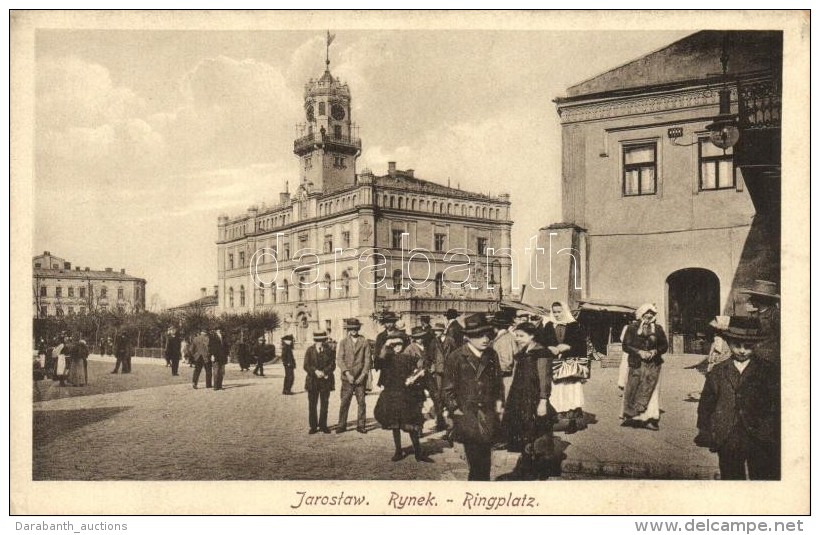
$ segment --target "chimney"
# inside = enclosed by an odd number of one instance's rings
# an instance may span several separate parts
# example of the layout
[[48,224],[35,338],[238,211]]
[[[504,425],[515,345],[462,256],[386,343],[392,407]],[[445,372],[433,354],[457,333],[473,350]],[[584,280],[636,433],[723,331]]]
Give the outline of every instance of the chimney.
[[218,285],[214,285],[213,288],[213,295],[216,297],[218,297]]
[[392,161],[388,162],[388,173],[391,177],[395,175],[396,171],[396,163],[395,161]]
[[125,269],[123,268],[121,268],[120,272],[121,274],[125,274]]
[[71,269],[71,263],[69,262],[64,262],[64,269],[70,271]]
[[44,255],[50,255],[50,252],[48,251],[44,251]]
[[75,266],[75,271],[80,271],[80,266]]
[[201,297],[205,298],[207,294],[207,290],[206,287],[202,287],[201,290]]
[[89,267],[85,267],[84,271],[88,272],[89,270],[90,272],[90,268]]
[[282,192],[279,194],[279,198],[280,204],[287,205],[290,201],[290,196],[289,192]]
[[113,268],[109,267],[106,267],[105,270],[107,272],[113,272]]
[[410,177],[413,178],[414,176],[414,169],[409,169],[404,172]]

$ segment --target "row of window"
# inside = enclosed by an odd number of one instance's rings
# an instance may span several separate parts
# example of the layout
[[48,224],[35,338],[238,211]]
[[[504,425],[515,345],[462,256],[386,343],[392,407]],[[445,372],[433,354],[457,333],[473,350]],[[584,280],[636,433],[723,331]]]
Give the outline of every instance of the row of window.
[[[55,306],[55,316],[61,316],[79,314],[83,315],[87,313],[87,308],[83,306],[76,307],[72,306],[68,306],[64,308],[61,306]],[[43,305],[39,307],[39,316],[44,317],[48,316],[48,305]],[[101,305],[99,308],[100,311],[105,312],[109,309],[107,305]],[[117,306],[116,310],[122,314],[126,309],[122,306]]]
[[[442,233],[434,233],[433,240],[433,252],[446,252],[446,234]],[[391,237],[391,247],[394,249],[402,249],[402,235],[406,232],[400,229],[393,229]],[[486,237],[476,237],[476,251],[478,255],[484,255],[486,252],[488,241]]]
[[[86,298],[86,287],[79,287],[77,297],[82,298]],[[48,297],[48,288],[45,286],[40,286],[40,297]],[[56,286],[54,296],[57,297],[63,297],[63,288],[60,286]],[[67,297],[71,298],[75,297],[75,287],[67,287]],[[104,286],[100,288],[99,298],[107,298],[107,287]],[[117,299],[124,299],[124,288],[118,288],[117,293]]]
[[[291,298],[290,285],[285,279],[280,287],[275,284],[266,285],[270,290],[270,304],[283,303],[289,302]],[[246,307],[246,291],[243,284],[236,293],[233,287],[228,288],[228,308],[236,308],[236,297],[238,294],[238,307]],[[323,281],[319,286],[319,297],[325,299],[331,299],[334,286],[333,281],[330,275],[326,273]],[[301,277],[296,285],[297,292],[296,296],[298,302],[306,301],[307,296],[308,284],[305,277]],[[338,297],[345,298],[350,297],[350,277],[344,272],[340,281],[341,288]],[[257,292],[257,304],[262,305],[266,303],[266,289],[264,285]]]
[[[401,291],[404,278],[403,272],[397,269],[393,271],[392,278],[392,285],[393,293],[397,295]],[[438,272],[434,278],[434,291],[435,297],[442,297],[445,284],[442,272]],[[496,284],[496,273],[500,274],[500,265],[497,261],[493,263],[493,267],[490,271],[489,278],[489,285],[492,286]],[[462,283],[462,285],[466,285],[466,283]]]
[[[657,191],[658,162],[657,155],[657,142],[623,145],[623,155],[622,192],[624,196],[656,195]],[[710,191],[736,188],[736,181],[733,162],[733,155],[730,148],[725,152],[712,144],[708,138],[700,138],[698,142],[698,157],[699,191]]]
[[391,194],[389,195],[385,193],[381,198],[381,207],[394,208],[415,211],[424,211],[441,214],[456,215],[460,215],[466,217],[475,217],[479,218],[501,220],[501,209],[492,207],[469,205],[465,204],[424,199],[417,199],[413,197],[408,199],[400,195]]

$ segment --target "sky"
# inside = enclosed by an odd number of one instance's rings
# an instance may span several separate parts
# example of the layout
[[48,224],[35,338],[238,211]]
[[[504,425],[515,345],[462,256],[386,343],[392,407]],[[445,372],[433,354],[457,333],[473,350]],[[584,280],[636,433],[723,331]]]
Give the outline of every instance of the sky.
[[[77,265],[94,269],[113,268],[147,279],[148,306],[173,306],[199,297],[199,288],[217,284],[216,256],[217,216],[238,216],[252,204],[275,204],[287,181],[292,194],[299,181],[298,159],[292,153],[295,125],[303,120],[303,90],[308,79],[320,77],[325,67],[325,33],[320,31],[38,30],[36,35],[34,255],[46,250]],[[350,86],[353,116],[364,147],[356,167],[385,175],[388,161],[396,161],[399,169],[415,169],[415,177],[492,195],[511,193],[514,248],[521,253],[538,228],[560,221],[561,130],[553,99],[563,95],[568,87],[670,44],[692,32],[628,31],[338,31],[330,49],[331,73]]]

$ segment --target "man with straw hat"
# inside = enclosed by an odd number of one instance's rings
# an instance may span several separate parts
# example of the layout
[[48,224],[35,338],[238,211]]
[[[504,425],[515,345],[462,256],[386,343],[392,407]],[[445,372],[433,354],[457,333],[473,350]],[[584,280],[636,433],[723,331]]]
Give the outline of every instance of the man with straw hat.
[[759,322],[754,318],[734,316],[729,319],[729,326],[721,333],[731,349],[731,358],[716,365],[707,375],[699,403],[697,425],[699,432],[695,439],[697,445],[705,447],[718,454],[721,480],[780,480],[780,383],[779,366],[756,356],[755,346],[765,338],[760,329]]

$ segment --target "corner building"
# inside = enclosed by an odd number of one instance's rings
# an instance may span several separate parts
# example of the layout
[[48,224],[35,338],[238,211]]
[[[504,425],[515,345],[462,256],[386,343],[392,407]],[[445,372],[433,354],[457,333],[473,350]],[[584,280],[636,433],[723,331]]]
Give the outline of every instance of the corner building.
[[463,313],[497,310],[499,301],[510,293],[511,245],[510,195],[493,196],[465,191],[417,178],[412,169],[400,170],[390,161],[386,175],[378,176],[368,170],[358,173],[355,166],[363,145],[351,116],[351,95],[348,86],[332,76],[328,68],[321,77],[306,84],[304,96],[305,123],[298,125],[293,151],[300,161],[300,180],[296,193],[281,192],[276,206],[251,206],[246,213],[234,217],[220,216],[218,223],[218,312],[235,313],[274,309],[283,320],[281,334],[291,333],[300,341],[309,340],[311,330],[328,330],[335,339],[341,337],[343,318],[359,317],[365,336],[374,336],[378,326],[373,315],[388,309],[403,315],[409,328],[419,314],[440,315],[452,307]]

